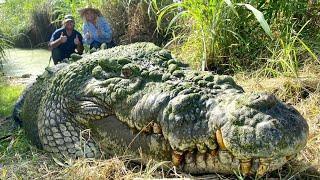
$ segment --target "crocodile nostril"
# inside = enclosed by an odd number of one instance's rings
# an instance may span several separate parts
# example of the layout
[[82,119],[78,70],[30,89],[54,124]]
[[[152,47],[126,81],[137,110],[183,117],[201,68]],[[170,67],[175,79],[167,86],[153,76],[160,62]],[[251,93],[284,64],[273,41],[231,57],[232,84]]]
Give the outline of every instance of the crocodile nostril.
[[270,94],[259,94],[261,95],[256,95],[249,97],[249,103],[245,106],[252,108],[261,110],[265,109],[265,110],[269,109],[273,107],[277,104],[278,101],[274,95]]

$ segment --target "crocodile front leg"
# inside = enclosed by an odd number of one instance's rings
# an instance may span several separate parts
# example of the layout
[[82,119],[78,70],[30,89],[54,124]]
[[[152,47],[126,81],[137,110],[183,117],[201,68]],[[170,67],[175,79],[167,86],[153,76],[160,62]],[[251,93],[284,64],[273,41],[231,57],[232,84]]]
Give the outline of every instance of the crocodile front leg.
[[[92,137],[90,131],[83,126],[78,122],[91,119],[88,117],[98,117],[98,113],[100,116],[105,115],[97,108],[95,108],[94,103],[86,102],[87,101],[81,103],[74,109],[78,109],[79,113],[75,116],[68,111],[73,108],[68,107],[68,100],[61,97],[57,95],[48,97],[43,104],[45,104],[43,110],[39,114],[38,129],[39,127],[39,137],[44,149],[49,152],[75,158],[82,157],[86,157],[91,158],[96,157],[100,157],[101,155],[99,148]],[[97,116],[91,116],[96,112]]]

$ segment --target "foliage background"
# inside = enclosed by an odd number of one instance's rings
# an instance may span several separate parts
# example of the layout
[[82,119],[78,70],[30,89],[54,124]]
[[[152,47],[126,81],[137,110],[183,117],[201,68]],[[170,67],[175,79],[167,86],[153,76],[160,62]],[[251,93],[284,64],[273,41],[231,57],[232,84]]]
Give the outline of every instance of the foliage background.
[[148,15],[148,3],[142,0],[109,0],[105,1],[101,0],[90,0],[85,1],[81,0],[31,0],[27,1],[21,0],[7,0],[5,4],[0,4],[0,22],[2,25],[0,28],[0,34],[10,39],[13,43],[15,47],[31,48],[40,47],[45,47],[51,35],[55,29],[60,27],[63,18],[65,14],[71,14],[75,17],[77,30],[82,31],[82,20],[79,15],[78,10],[91,5],[92,7],[99,8],[112,26],[114,34],[113,35],[116,42],[121,43],[128,43],[140,41],[152,41],[159,44],[163,41],[162,37],[159,33],[155,31],[156,27],[155,20],[155,14],[149,13]]
[[[173,51],[177,56],[191,64],[193,68],[200,69],[201,62],[204,58],[208,60],[206,69],[221,74],[232,74],[243,71],[252,71],[261,70],[260,75],[273,76],[298,76],[298,69],[307,61],[314,61],[319,51],[320,34],[319,21],[319,2],[304,0],[285,1],[281,0],[247,0],[231,1],[233,8],[228,5],[226,0],[185,0],[181,2],[168,0],[91,0],[31,0],[27,1],[21,0],[7,0],[6,3],[0,5],[0,21],[2,25],[0,29],[0,35],[12,42],[15,47],[33,48],[38,47],[46,47],[51,34],[57,28],[61,26],[61,21],[65,14],[72,14],[76,20],[76,29],[82,32],[82,20],[79,15],[78,10],[89,5],[100,9],[113,28],[113,37],[117,44],[126,44],[141,41],[150,41],[160,45],[165,45]],[[252,12],[238,3],[251,5],[262,13],[272,32],[272,37],[266,34]],[[172,8],[161,17],[161,24],[158,18],[165,9],[174,4],[176,8]],[[202,29],[206,32],[204,36]]]

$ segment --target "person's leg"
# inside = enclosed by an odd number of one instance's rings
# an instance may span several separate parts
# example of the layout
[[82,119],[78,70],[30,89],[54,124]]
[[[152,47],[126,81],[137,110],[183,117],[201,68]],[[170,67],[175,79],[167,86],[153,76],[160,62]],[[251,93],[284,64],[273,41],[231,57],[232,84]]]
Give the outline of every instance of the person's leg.
[[112,39],[110,43],[107,43],[107,48],[111,48],[116,46],[115,42],[114,42]]
[[90,48],[96,48],[96,49],[100,48],[101,44],[101,43],[97,41],[93,41],[90,46]]
[[52,51],[52,58],[55,65],[62,61],[62,53],[60,49],[56,48],[55,47]]

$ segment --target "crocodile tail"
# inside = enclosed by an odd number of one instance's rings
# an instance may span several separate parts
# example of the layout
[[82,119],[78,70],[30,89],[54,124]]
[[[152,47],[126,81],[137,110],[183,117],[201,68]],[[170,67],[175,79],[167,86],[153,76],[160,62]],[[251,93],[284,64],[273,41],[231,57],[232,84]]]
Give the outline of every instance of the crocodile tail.
[[22,121],[23,122],[21,117],[21,113],[24,102],[25,99],[29,91],[30,93],[31,89],[31,88],[36,81],[31,82],[28,86],[27,84],[27,86],[20,96],[19,98],[16,102],[14,106],[13,113],[12,112],[12,117],[16,124],[21,125],[22,125]]

